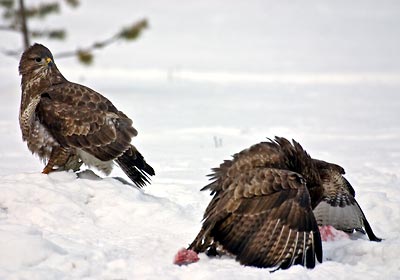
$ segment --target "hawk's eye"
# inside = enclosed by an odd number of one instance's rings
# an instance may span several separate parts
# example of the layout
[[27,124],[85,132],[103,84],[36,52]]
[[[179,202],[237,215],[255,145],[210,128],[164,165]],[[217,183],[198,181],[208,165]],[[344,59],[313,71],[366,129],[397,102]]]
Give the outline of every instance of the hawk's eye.
[[42,61],[42,58],[38,57],[34,59],[36,60],[34,61],[38,62],[38,63]]

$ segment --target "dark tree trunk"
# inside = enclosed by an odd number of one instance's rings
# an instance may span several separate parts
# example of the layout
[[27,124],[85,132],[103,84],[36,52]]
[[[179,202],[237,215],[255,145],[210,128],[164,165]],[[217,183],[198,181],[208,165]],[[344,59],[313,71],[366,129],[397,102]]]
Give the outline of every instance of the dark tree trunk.
[[22,30],[23,39],[24,49],[27,49],[30,45],[29,39],[29,35],[27,23],[26,18],[26,13],[25,9],[24,0],[19,0],[19,11],[21,18],[21,32]]

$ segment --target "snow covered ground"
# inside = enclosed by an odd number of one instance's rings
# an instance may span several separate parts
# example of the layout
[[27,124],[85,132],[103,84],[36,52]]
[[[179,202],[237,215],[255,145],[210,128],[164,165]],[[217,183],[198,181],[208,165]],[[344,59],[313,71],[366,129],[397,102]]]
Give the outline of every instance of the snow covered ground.
[[[88,69],[69,60],[56,60],[60,69],[69,80],[82,82],[103,93],[119,108],[132,118],[139,134],[134,143],[157,172],[152,184],[143,190],[134,189],[111,178],[100,180],[79,179],[72,173],[41,174],[42,164],[30,154],[22,140],[17,121],[19,102],[19,82],[16,59],[6,58],[0,68],[0,134],[0,279],[291,279],[400,279],[400,172],[400,64],[399,57],[400,5],[395,1],[309,1],[300,5],[287,1],[256,1],[230,5],[231,1],[197,1],[189,5],[174,0],[170,5],[150,1],[110,7],[101,2],[96,13],[103,12],[103,20],[98,21],[98,29],[114,14],[117,27],[131,9],[135,17],[148,16],[152,27],[142,40],[134,44],[116,46],[99,53],[95,65]],[[241,266],[231,258],[211,259],[201,254],[199,263],[180,267],[172,264],[175,253],[190,243],[200,228],[202,214],[211,197],[198,189],[206,184],[210,169],[240,150],[274,135],[297,139],[313,157],[341,164],[357,193],[357,198],[377,236],[385,239],[380,243],[370,242],[365,238],[323,243],[324,262],[311,271],[299,266],[270,274],[268,270]],[[80,40],[92,32],[89,25],[71,36]],[[85,3],[79,12],[69,11],[69,15],[88,12],[90,5]],[[63,45],[44,41],[52,49],[57,49]],[[82,21],[77,14],[77,20],[68,22],[72,27]],[[111,175],[126,178],[117,168]],[[6,36],[0,43],[5,46]]]

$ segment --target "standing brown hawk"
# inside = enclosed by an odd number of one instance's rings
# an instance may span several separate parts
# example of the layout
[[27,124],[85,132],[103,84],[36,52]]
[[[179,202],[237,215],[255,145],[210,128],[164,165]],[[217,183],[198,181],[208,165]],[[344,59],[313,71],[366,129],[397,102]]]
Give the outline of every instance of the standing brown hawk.
[[[235,256],[238,261],[245,265],[260,267],[272,267],[285,269],[294,264],[300,264],[313,269],[317,260],[322,263],[322,244],[318,226],[333,222],[333,226],[349,231],[365,229],[370,239],[374,241],[381,241],[374,234],[359,206],[354,198],[354,190],[343,176],[344,170],[340,166],[311,158],[301,146],[293,139],[293,144],[284,138],[276,137],[274,141],[259,143],[234,155],[232,160],[226,161],[213,170],[212,182],[201,190],[211,190],[213,197],[205,212],[202,229],[188,249],[198,252],[207,252],[212,255],[226,252]],[[187,252],[181,251],[177,258],[179,262],[184,263],[179,259],[181,252],[184,257]],[[317,219],[312,210],[318,208]],[[321,209],[316,205],[322,204]]]
[[21,82],[22,94],[20,108],[19,121],[23,139],[27,143],[29,150],[46,163],[43,173],[47,174],[55,170],[78,170],[83,163],[96,168],[108,175],[116,162],[137,187],[142,187],[149,182],[149,176],[154,174],[153,168],[147,164],[143,157],[131,143],[131,139],[137,135],[137,131],[132,126],[132,120],[119,110],[106,98],[97,92],[82,85],[70,82],[61,74],[54,62],[52,54],[44,45],[34,44],[23,53],[19,65],[19,72],[22,77]]

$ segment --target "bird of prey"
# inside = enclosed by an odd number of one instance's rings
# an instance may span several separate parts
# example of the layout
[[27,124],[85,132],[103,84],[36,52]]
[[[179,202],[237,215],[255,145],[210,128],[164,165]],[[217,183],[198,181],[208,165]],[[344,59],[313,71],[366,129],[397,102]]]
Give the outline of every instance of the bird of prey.
[[[299,264],[309,268],[315,267],[316,261],[322,262],[322,248],[321,237],[318,226],[332,223],[334,227],[348,231],[365,229],[370,239],[374,241],[381,241],[374,234],[366,218],[354,197],[354,190],[343,176],[344,170],[338,165],[314,159],[295,141],[289,142],[286,138],[275,137],[275,139],[257,144],[234,155],[232,160],[225,161],[218,168],[214,168],[210,184],[201,190],[210,190],[213,197],[205,211],[201,230],[187,251],[206,252],[209,256],[226,253],[235,256],[241,264],[250,266],[286,269],[295,264]],[[187,253],[182,251],[177,259]]]
[[137,187],[142,187],[150,182],[148,177],[155,174],[153,168],[146,162],[141,154],[131,143],[131,139],[137,135],[137,131],[132,125],[132,120],[119,110],[106,98],[99,93],[85,86],[68,81],[57,68],[52,53],[44,46],[40,44],[34,44],[23,53],[19,65],[19,72],[21,76],[21,88],[22,92],[19,117],[19,122],[23,139],[32,153],[37,155],[46,164],[42,172],[47,174],[55,170],[72,170],[77,171],[83,163],[96,168],[108,175],[116,162]]

